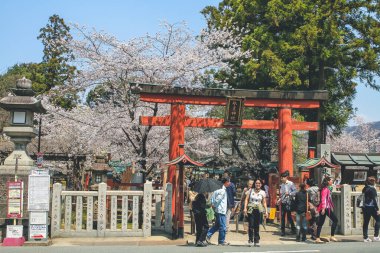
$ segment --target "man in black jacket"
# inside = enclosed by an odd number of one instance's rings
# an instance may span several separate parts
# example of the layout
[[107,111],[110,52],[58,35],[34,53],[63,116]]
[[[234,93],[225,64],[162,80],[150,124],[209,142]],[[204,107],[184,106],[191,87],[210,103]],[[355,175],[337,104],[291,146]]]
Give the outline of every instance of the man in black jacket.
[[196,227],[196,246],[200,247],[204,247],[207,246],[206,238],[209,227],[206,214],[206,200],[205,196],[201,193],[199,193],[195,198],[195,199],[192,203],[192,210],[194,214],[194,216]]
[[366,185],[363,189],[362,193],[364,194],[363,213],[363,234],[364,242],[372,242],[372,241],[368,236],[368,227],[371,217],[373,217],[375,221],[375,228],[373,241],[375,241],[379,242],[380,240],[379,236],[380,220],[380,215],[379,206],[377,202],[377,192],[375,186],[376,181],[375,177],[368,177],[366,184]]

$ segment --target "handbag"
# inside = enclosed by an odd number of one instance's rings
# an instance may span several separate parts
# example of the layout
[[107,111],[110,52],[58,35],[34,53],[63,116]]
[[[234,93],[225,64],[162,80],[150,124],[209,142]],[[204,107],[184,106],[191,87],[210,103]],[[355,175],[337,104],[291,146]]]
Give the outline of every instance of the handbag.
[[[247,213],[252,214],[252,213],[254,209],[258,209],[259,213],[263,213],[264,211],[264,205],[263,207],[262,203],[253,203],[249,202],[247,206]],[[251,190],[249,194],[250,195],[252,190]]]
[[306,206],[307,207],[305,215],[306,220],[308,221],[312,219],[312,217],[311,213],[309,209],[309,203],[308,192],[306,195],[307,199]]
[[264,212],[264,208],[262,204],[260,203],[256,204],[258,203],[248,203],[247,208],[247,213],[252,214],[253,210],[256,209],[260,212],[258,213],[262,213]]

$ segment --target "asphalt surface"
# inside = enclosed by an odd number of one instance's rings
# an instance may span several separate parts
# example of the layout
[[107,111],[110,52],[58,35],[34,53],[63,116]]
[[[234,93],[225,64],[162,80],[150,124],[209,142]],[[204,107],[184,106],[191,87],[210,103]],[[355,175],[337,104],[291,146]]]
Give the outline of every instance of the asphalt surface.
[[219,253],[238,253],[242,252],[275,253],[343,253],[380,253],[380,243],[376,242],[371,243],[355,242],[339,242],[337,243],[328,243],[320,245],[309,243],[299,243],[291,245],[276,245],[272,246],[268,245],[264,245],[260,247],[236,246],[217,246],[212,245],[207,247],[181,246],[169,246],[165,245],[159,246],[63,246],[31,247],[0,247],[0,253],[73,253],[118,253],[122,252],[141,253],[191,253],[196,252]]

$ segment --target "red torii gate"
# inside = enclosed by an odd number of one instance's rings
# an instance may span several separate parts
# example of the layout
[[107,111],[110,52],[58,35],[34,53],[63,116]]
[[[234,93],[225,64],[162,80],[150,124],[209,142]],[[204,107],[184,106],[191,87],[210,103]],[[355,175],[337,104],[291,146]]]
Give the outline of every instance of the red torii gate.
[[[319,130],[319,122],[303,122],[292,120],[291,114],[293,109],[316,109],[320,107],[321,101],[327,100],[328,96],[327,91],[278,91],[256,90],[214,89],[197,89],[191,90],[184,88],[174,87],[170,87],[148,84],[131,84],[133,92],[140,95],[140,101],[156,103],[164,103],[171,104],[171,115],[151,117],[152,116],[140,116],[140,124],[146,126],[170,126],[169,160],[172,160],[183,155],[183,150],[179,145],[184,144],[185,127],[222,128],[261,129],[272,130],[278,130],[279,173],[289,170],[291,176],[293,175],[292,130],[316,131]],[[203,105],[225,106],[227,101],[226,97],[244,97],[244,107],[261,107],[278,108],[278,119],[270,120],[242,120],[241,126],[224,126],[224,119],[212,118],[194,118],[186,116],[185,109],[185,104]],[[176,199],[178,188],[176,184],[176,167],[171,165],[168,169],[168,181],[173,184],[173,192],[172,205],[173,221],[179,218],[175,208],[176,204],[183,205],[183,198]]]

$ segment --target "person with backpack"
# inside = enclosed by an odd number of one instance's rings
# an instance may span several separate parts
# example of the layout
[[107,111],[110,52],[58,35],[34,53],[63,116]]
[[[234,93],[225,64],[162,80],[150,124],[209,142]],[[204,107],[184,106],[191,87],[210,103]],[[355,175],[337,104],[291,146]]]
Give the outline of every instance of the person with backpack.
[[380,221],[380,215],[379,206],[377,202],[377,193],[375,185],[376,181],[375,177],[368,177],[366,183],[365,187],[363,188],[362,192],[364,196],[363,201],[363,208],[362,206],[363,214],[363,234],[364,242],[373,242],[368,236],[368,227],[371,217],[373,217],[375,221],[374,232],[374,236],[373,241],[380,241],[379,235]]
[[308,195],[306,189],[305,190],[306,185],[302,182],[299,186],[300,188],[298,192],[297,192],[295,196],[296,216],[296,224],[297,232],[296,241],[300,241],[302,236],[302,241],[306,241],[307,223],[306,216],[308,201]]
[[279,194],[280,192],[280,197],[277,202],[278,205],[281,205],[281,236],[285,236],[285,219],[286,215],[289,223],[290,223],[291,227],[292,234],[296,234],[296,228],[294,224],[294,222],[291,215],[292,208],[294,195],[296,194],[296,188],[294,184],[294,183],[289,180],[288,179],[289,173],[290,172],[286,171],[285,172],[281,174],[280,179],[281,180],[280,189]]
[[331,220],[332,222],[331,229],[331,235],[329,241],[337,242],[338,240],[334,237],[336,228],[337,228],[338,220],[336,216],[333,211],[334,207],[331,196],[331,192],[329,188],[332,186],[333,182],[332,178],[331,178],[327,176],[323,179],[322,184],[320,190],[320,199],[321,197],[320,203],[317,209],[319,213],[319,215],[317,223],[317,233],[315,243],[323,243],[323,242],[320,238],[321,231],[327,215]]
[[311,214],[311,218],[309,221],[309,234],[311,235],[311,239],[314,240],[316,239],[317,229],[317,222],[319,214],[317,210],[318,205],[319,207],[320,201],[320,194],[319,187],[315,184],[313,178],[309,178],[306,180],[306,184],[309,188],[307,190],[308,195],[309,199],[309,209]]
[[203,193],[198,193],[200,194],[197,194],[193,202],[192,203],[192,209],[194,216],[196,228],[196,242],[195,242],[197,247],[203,247],[207,246],[206,238],[209,227],[209,226],[206,215],[206,198]]
[[234,183],[232,182],[231,181],[231,173],[227,170],[225,170],[223,176],[223,178],[227,179],[230,183],[229,184],[227,188],[226,186],[227,198],[227,204],[226,223],[226,232],[230,231],[229,230],[229,225],[231,217],[231,216],[235,211],[235,203],[234,199],[236,194],[236,188]]

